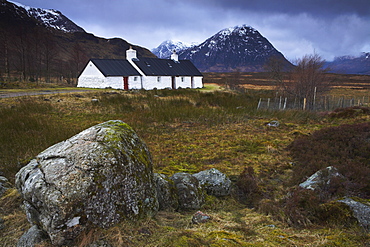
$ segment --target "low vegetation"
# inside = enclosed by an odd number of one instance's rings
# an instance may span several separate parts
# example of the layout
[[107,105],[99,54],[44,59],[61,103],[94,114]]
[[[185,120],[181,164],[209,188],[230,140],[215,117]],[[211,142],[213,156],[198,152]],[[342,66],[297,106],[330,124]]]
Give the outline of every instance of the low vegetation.
[[[365,200],[369,199],[369,123],[370,115],[367,107],[343,109],[330,113],[318,113],[307,111],[256,111],[258,99],[262,97],[273,97],[273,91],[260,87],[239,92],[224,90],[224,85],[228,78],[217,79],[212,73],[206,79],[220,84],[200,90],[162,90],[125,92],[114,90],[99,90],[87,92],[67,93],[0,99],[0,146],[0,172],[14,184],[14,174],[33,157],[51,145],[66,139],[91,126],[112,119],[120,119],[132,126],[148,146],[153,158],[155,172],[171,175],[177,172],[195,173],[210,168],[216,168],[228,175],[236,183],[232,196],[225,198],[207,196],[205,205],[200,209],[213,218],[205,224],[195,225],[190,222],[194,212],[159,212],[154,218],[134,223],[126,222],[106,230],[98,229],[83,233],[77,241],[77,246],[84,246],[98,239],[104,239],[117,246],[365,246],[370,240],[370,235],[360,229],[347,207],[329,200],[332,196],[321,197],[309,191],[298,188],[298,184],[321,168],[331,165],[337,166],[340,172],[350,178],[344,188],[339,184],[330,191],[338,195],[360,195]],[[0,242],[4,246],[14,246],[17,240],[29,227],[26,217],[20,207],[21,201],[16,189],[10,189],[2,197],[0,203],[0,218],[4,220],[4,227],[0,233]],[[250,85],[260,81],[257,75],[244,76]],[[279,127],[269,126],[270,121],[279,121]]]

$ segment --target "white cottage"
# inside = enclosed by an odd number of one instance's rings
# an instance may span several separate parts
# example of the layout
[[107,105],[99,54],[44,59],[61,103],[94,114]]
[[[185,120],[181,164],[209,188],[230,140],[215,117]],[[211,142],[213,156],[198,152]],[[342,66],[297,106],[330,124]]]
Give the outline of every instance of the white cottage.
[[150,90],[155,88],[159,89],[170,88],[174,89],[183,88],[199,88],[203,87],[203,76],[197,68],[188,60],[178,60],[178,54],[171,54],[171,59],[147,58],[137,58],[136,51],[131,48],[126,51],[126,59],[91,59],[83,70],[78,79],[77,87],[96,88],[104,88],[111,87],[111,88],[128,90],[133,89],[145,89]]

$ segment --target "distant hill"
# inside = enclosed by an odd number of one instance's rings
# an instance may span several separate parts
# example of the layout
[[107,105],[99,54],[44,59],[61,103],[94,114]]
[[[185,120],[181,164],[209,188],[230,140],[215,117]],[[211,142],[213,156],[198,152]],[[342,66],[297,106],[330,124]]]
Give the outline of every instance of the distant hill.
[[364,52],[359,56],[344,56],[335,58],[333,62],[327,62],[326,65],[332,73],[351,74],[357,74],[370,75],[370,52]]
[[90,58],[125,58],[125,51],[131,46],[136,49],[139,57],[156,57],[147,49],[139,46],[135,46],[122,39],[117,38],[111,39],[100,38],[85,32],[84,29],[75,24],[60,12],[56,10],[48,10],[29,7],[15,2],[11,2],[4,0],[0,0],[0,78],[15,77],[32,81],[42,79],[48,81],[58,78],[61,81],[73,83],[82,69]]

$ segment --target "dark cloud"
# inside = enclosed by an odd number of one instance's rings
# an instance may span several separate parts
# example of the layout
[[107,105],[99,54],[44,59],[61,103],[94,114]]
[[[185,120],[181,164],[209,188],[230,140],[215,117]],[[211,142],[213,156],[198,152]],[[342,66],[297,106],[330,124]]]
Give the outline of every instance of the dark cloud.
[[51,8],[59,10],[87,31],[103,37],[120,37],[130,42],[150,48],[154,48],[163,41],[169,39],[176,39],[188,42],[201,42],[223,28],[244,24],[250,25],[258,30],[279,50],[288,58],[293,60],[306,54],[315,52],[330,60],[336,56],[358,54],[363,51],[370,51],[370,0],[224,0],[119,0],[59,0],[55,1],[35,0],[17,0],[23,4],[34,7]]
[[349,14],[354,14],[362,16],[366,16],[370,15],[370,0],[278,0],[247,0],[249,1],[241,0],[204,0],[200,1],[194,0],[188,0],[195,4],[197,3],[206,6],[220,7],[224,9],[236,9],[249,11],[253,11],[275,13],[297,14],[306,13],[313,15],[326,16]]

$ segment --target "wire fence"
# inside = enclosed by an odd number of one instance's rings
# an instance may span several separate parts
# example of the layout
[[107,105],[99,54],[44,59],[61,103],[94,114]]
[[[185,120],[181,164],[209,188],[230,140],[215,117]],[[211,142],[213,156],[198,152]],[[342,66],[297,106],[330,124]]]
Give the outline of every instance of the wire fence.
[[280,96],[281,97],[269,98],[260,98],[258,104],[257,109],[272,110],[286,110],[291,109],[300,110],[327,111],[331,111],[338,108],[343,108],[357,106],[370,106],[370,96],[353,97],[347,96],[321,96],[314,99],[310,101],[306,99],[301,100],[296,98],[292,98]]

